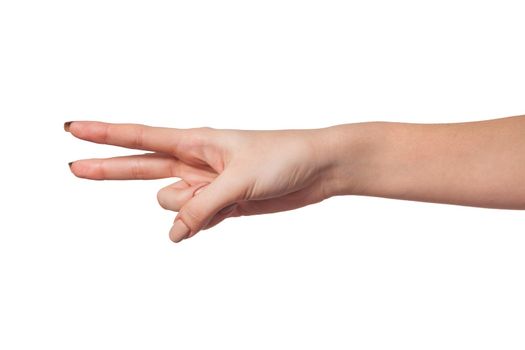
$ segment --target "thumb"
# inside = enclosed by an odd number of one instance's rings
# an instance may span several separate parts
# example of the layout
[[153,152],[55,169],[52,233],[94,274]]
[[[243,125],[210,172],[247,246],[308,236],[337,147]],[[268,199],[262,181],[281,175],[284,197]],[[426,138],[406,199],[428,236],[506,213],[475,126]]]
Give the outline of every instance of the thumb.
[[222,209],[242,199],[243,194],[246,190],[244,184],[237,175],[232,174],[232,171],[225,170],[215,179],[181,207],[169,234],[171,241],[178,242],[194,235],[199,231]]

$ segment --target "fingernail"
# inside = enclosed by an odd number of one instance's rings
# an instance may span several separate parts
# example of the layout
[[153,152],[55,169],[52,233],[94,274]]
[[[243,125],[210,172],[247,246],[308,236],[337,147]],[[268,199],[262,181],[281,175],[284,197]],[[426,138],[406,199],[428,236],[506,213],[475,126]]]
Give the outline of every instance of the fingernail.
[[194,192],[193,196],[196,196],[197,195],[209,185],[210,184],[207,184],[203,185]]
[[190,231],[190,229],[179,219],[177,219],[174,223],[169,233],[169,235],[170,239],[174,242],[179,242],[184,239],[189,235]]
[[70,168],[71,168],[71,167],[73,163],[74,162],[69,162],[68,164]]
[[72,121],[67,121],[69,122],[65,122],[64,125],[64,130],[67,132],[69,132],[70,126],[72,123]]

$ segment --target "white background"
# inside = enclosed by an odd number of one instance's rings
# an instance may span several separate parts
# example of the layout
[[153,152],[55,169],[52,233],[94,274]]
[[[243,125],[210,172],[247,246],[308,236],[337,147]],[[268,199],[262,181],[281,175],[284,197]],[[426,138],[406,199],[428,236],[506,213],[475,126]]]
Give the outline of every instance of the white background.
[[525,348],[524,213],[358,197],[339,197],[299,210],[266,216],[232,219],[177,246],[169,241],[168,232],[175,214],[160,209],[155,193],[172,180],[132,182],[92,182],[71,176],[66,162],[81,158],[127,154],[131,151],[79,142],[61,129],[65,120],[84,119],[169,126],[261,129],[304,128],[371,120],[447,122],[494,118],[525,113],[525,57],[523,12],[518,1],[128,1],[46,1],[0,0],[1,219],[0,224],[0,349],[236,349],[310,348],[327,349],[521,349]]

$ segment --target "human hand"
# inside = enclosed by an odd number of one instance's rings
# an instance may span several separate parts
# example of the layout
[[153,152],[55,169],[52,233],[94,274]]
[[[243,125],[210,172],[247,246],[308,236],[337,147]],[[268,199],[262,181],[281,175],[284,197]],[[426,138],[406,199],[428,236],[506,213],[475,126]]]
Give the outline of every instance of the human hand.
[[115,124],[87,121],[67,122],[63,127],[77,138],[92,142],[148,151],[153,153],[100,159],[85,159],[70,163],[71,170],[77,177],[98,180],[153,179],[176,177],[182,180],[161,189],[157,196],[159,204],[166,209],[178,212],[169,234],[171,240],[175,242],[191,237],[201,230],[209,228],[230,217],[261,214],[289,210],[322,201],[331,195],[328,187],[332,164],[324,152],[329,140],[322,129],[265,131],[223,130],[208,128],[182,129],[152,127],[134,124]]

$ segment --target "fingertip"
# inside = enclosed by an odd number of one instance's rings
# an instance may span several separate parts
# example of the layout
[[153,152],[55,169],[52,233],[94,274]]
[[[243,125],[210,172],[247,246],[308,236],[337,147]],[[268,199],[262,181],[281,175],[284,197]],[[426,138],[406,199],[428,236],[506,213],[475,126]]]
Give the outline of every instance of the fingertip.
[[67,132],[71,133],[73,136],[78,137],[79,137],[79,130],[81,130],[83,125],[84,124],[87,122],[83,121],[69,121],[64,123],[64,130]]
[[188,238],[190,234],[190,230],[186,224],[180,219],[176,219],[169,233],[170,240],[171,240],[176,243],[180,242],[181,241],[186,238]]
[[72,121],[64,123],[64,129],[75,137],[84,140],[100,143],[104,140],[107,124],[102,122],[92,121],[87,121],[84,120],[80,121]]
[[76,162],[72,161],[68,163],[69,168],[71,172],[72,174],[73,172],[73,175],[77,176],[76,172],[76,168],[75,163]]
[[93,162],[94,160],[76,160],[78,161],[71,162],[70,169],[75,176],[79,178],[93,180],[104,180],[105,178],[102,170],[101,169],[99,164]]
[[77,162],[75,161],[73,161],[68,163],[69,167],[70,170],[73,175],[79,178],[82,178],[79,173],[79,167]]

